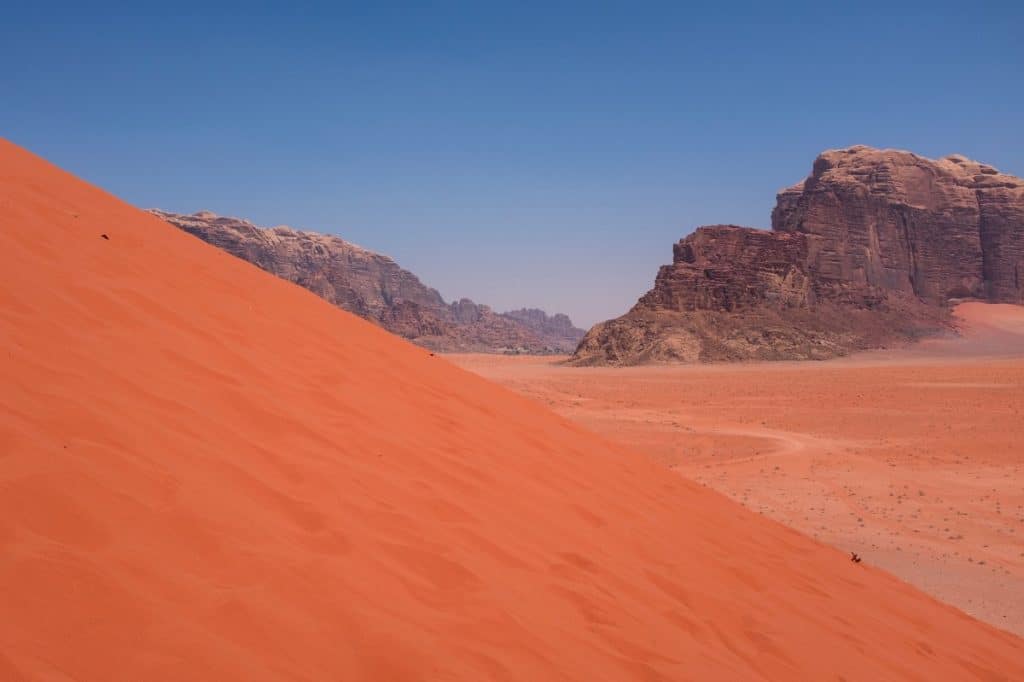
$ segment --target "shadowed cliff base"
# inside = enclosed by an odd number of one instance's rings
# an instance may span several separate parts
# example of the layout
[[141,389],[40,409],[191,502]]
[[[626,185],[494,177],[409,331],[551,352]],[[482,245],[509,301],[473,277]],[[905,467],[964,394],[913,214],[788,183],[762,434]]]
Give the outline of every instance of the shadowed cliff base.
[[1006,303],[1024,303],[1024,181],[958,155],[932,161],[908,152],[857,147],[822,153],[806,180],[779,193],[770,231],[726,225],[702,227],[675,245],[673,264],[661,267],[653,287],[626,315],[594,326],[580,343],[570,362],[583,365],[738,360],[825,359],[867,349],[903,344],[956,328],[950,313],[950,301],[967,298]]

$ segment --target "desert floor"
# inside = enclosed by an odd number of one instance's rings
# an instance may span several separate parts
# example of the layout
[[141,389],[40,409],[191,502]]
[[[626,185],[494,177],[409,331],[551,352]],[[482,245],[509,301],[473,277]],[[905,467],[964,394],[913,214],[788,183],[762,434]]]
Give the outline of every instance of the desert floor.
[[575,369],[550,358],[471,355],[450,356],[455,363],[525,394],[596,432],[619,441],[761,513],[841,549],[859,553],[865,562],[881,567],[981,620],[1024,635],[1024,312],[1024,308],[967,303],[957,309],[963,321],[963,338],[928,341],[911,349],[870,353],[830,362]]

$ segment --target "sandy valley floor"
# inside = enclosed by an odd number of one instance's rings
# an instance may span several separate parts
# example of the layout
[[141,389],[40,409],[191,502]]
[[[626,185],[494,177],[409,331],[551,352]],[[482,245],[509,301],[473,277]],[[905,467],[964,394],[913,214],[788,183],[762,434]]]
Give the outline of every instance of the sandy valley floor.
[[453,362],[526,394],[595,431],[619,441],[761,513],[844,550],[858,552],[865,562],[879,566],[977,617],[1018,634],[1024,634],[1024,308],[967,304],[960,307],[967,338],[929,342],[912,350],[874,353],[832,362],[625,368],[571,368],[545,357],[452,356]]

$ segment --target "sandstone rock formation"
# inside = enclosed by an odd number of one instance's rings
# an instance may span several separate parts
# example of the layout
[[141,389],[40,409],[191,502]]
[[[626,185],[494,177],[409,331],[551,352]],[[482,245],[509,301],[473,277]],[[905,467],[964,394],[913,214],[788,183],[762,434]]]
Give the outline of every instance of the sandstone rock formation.
[[261,228],[246,220],[220,216],[206,211],[185,215],[153,209],[152,213],[197,237],[282,278],[298,284],[337,306],[375,322],[390,331],[431,349],[446,352],[517,352],[544,353],[571,352],[583,335],[583,330],[574,327],[567,316],[560,314],[549,317],[541,310],[522,310],[501,314],[466,298],[447,304],[438,291],[425,285],[412,273],[403,269],[390,257],[362,248],[335,236],[281,227]]
[[772,231],[732,226],[701,227],[675,245],[673,264],[660,268],[654,287],[625,315],[592,327],[572,358],[577,364],[634,364],[653,361],[705,361],[759,359],[822,359],[910,340],[953,327],[947,303],[952,299],[975,298],[996,302],[1024,303],[1024,181],[958,155],[935,161],[907,152],[857,146],[820,154],[808,179],[780,192],[772,216]]

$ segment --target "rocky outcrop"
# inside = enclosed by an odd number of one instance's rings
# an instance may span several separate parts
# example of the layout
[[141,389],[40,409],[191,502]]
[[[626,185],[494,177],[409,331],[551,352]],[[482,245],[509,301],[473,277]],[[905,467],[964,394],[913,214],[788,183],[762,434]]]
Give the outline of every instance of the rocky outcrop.
[[302,286],[335,305],[368,319],[397,334],[436,351],[559,353],[571,352],[584,332],[574,327],[565,315],[548,316],[542,311],[518,311],[502,314],[466,298],[447,304],[438,291],[425,285],[412,273],[403,269],[390,257],[362,248],[335,236],[281,227],[261,228],[246,220],[221,216],[208,212],[184,215],[153,209],[152,213],[199,238],[282,278]]
[[656,361],[699,361],[765,359],[820,359],[916,339],[952,326],[947,303],[952,299],[973,298],[997,302],[1024,303],[1024,181],[958,155],[934,161],[907,152],[856,147],[820,154],[808,179],[779,193],[770,231],[733,226],[702,227],[675,245],[673,263],[660,269],[654,286],[626,315],[594,326],[577,348],[572,361],[581,364],[631,364]]

